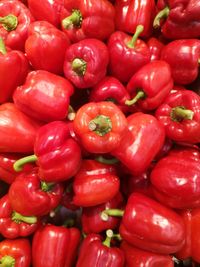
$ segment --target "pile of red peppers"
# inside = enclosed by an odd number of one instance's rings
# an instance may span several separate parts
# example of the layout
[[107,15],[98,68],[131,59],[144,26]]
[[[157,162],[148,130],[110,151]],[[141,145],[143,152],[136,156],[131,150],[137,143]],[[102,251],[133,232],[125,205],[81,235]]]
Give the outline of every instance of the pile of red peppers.
[[20,0],[0,0],[0,267],[200,267],[200,71],[200,0]]

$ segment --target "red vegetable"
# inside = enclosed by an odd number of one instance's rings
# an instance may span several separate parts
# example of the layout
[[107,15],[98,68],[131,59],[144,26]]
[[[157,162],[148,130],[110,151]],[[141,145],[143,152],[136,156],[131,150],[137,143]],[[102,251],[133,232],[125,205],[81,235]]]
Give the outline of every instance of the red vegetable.
[[150,37],[147,42],[147,44],[149,48],[151,57],[151,61],[158,60],[160,60],[161,54],[162,48],[163,50],[164,45],[161,41],[154,37]]

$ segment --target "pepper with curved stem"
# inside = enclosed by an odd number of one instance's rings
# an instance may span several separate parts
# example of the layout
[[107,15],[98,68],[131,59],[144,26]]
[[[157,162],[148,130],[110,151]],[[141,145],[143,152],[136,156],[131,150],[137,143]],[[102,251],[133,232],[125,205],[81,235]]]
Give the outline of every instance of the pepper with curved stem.
[[11,31],[15,30],[18,24],[18,21],[17,17],[11,14],[8,15],[4,17],[0,17],[0,24],[2,24],[2,26],[3,26],[5,30],[10,31]]

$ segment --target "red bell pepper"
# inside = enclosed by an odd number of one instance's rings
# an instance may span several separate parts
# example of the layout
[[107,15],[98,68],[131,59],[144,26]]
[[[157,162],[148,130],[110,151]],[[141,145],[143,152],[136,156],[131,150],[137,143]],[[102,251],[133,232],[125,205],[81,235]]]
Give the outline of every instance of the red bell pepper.
[[74,121],[73,121],[75,133],[78,135],[84,148],[89,152],[94,153],[106,153],[110,152],[119,146],[120,141],[125,133],[127,129],[127,121],[125,116],[121,110],[113,103],[104,101],[96,103],[94,102],[90,102],[84,105],[78,110]]
[[183,209],[196,207],[200,207],[200,179],[197,178],[200,176],[199,162],[200,156],[199,150],[195,149],[185,148],[177,150],[172,150],[167,156],[163,158],[156,164],[151,173],[150,179],[153,186],[155,196],[160,202],[165,204],[173,208],[179,208]]
[[46,214],[50,212],[50,211],[58,206],[61,200],[63,191],[63,185],[58,183],[54,184],[50,183],[50,184],[43,182],[39,179],[38,173],[38,169],[34,168],[31,172],[27,173],[23,173],[16,177],[15,181],[11,184],[9,190],[8,194],[9,196],[9,200],[14,211],[15,211],[25,216],[41,216]]
[[184,142],[192,144],[199,143],[200,141],[200,96],[190,90],[179,90],[176,92],[170,93],[163,103],[156,111],[155,116],[162,124],[165,128],[166,134],[169,138],[177,142]]
[[176,40],[169,43],[162,49],[161,58],[161,59],[165,61],[170,65],[172,73],[172,76],[175,83],[184,85],[192,83],[197,77],[198,76],[198,72],[199,62],[198,62],[200,55],[200,40],[196,39],[186,39],[184,40]]
[[14,211],[12,208],[7,194],[0,199],[0,232],[3,237],[11,239],[28,236],[35,232],[39,225],[40,225],[40,221],[37,217],[33,216],[24,216]]
[[101,212],[106,209],[110,209],[119,208],[119,209],[123,208],[124,203],[123,198],[120,192],[116,195],[116,196],[107,202],[103,204],[97,206],[91,207],[86,207],[82,209],[81,221],[82,225],[82,229],[85,234],[94,233],[99,233],[104,231],[108,229],[116,229],[119,225],[119,218],[110,216],[107,221],[103,221],[100,216]]
[[77,172],[81,164],[81,150],[78,144],[72,137],[70,132],[71,130],[71,123],[67,123],[60,121],[55,121],[42,126],[37,132],[34,147],[34,155],[29,156],[22,158],[18,160],[14,163],[14,169],[17,171],[21,171],[22,166],[27,163],[36,161],[39,168],[38,174],[41,180],[47,182],[59,182],[64,181],[73,177]]
[[28,33],[28,37],[25,43],[25,51],[30,62],[33,68],[37,70],[45,70],[57,74],[63,74],[63,66],[65,55],[66,49],[70,46],[70,42],[67,36],[61,31],[47,21],[34,21],[29,27]]
[[64,192],[62,196],[61,203],[62,206],[71,211],[75,211],[79,209],[80,207],[75,205],[73,202],[74,193],[73,190],[73,179],[70,180],[70,181],[66,183],[66,186]]
[[0,103],[3,103],[11,100],[13,92],[14,92],[15,88],[23,83],[28,73],[29,68],[29,64],[27,59],[26,56],[20,51],[7,49],[2,38],[0,38],[0,89],[1,87],[0,96]]
[[153,61],[147,64],[141,68],[134,74],[127,85],[127,89],[130,94],[134,99],[124,102],[128,105],[132,105],[135,104],[145,110],[153,110],[157,108],[162,103],[173,87],[173,82],[171,70],[169,64],[162,60],[156,60],[158,61]]
[[18,239],[12,240],[6,239],[0,242],[0,265],[3,266],[9,266],[20,267],[30,267],[31,263],[31,246],[29,240],[24,238],[20,238],[22,239]]
[[57,27],[60,27],[60,20],[61,12],[64,7],[64,0],[50,0],[52,1],[46,0],[28,0],[28,7],[31,13],[37,21],[46,21],[52,24]]
[[160,123],[155,117],[149,114],[145,114],[141,112],[137,112],[127,117],[128,125],[128,130],[121,140],[120,145],[116,149],[112,151],[112,155],[121,161],[130,171],[134,175],[140,175],[147,170],[150,164],[162,147],[164,143],[165,138],[165,134],[163,126]]
[[150,60],[152,61],[156,60],[160,60],[161,54],[162,48],[163,50],[164,45],[161,41],[154,37],[152,37],[148,39],[147,44],[149,48],[150,52],[150,57],[151,55]]
[[136,32],[136,28],[139,24],[144,26],[144,30],[141,35],[142,37],[146,37],[150,36],[151,33],[153,28],[153,21],[155,13],[155,1],[153,0],[145,0],[141,1],[135,0],[116,0],[115,2],[115,6],[116,16],[115,14],[116,29],[122,31],[132,33]]
[[150,62],[150,51],[146,43],[137,37],[142,33],[144,28],[142,25],[138,25],[135,32],[133,37],[121,31],[117,31],[112,34],[108,41],[109,59],[110,57],[109,66],[109,70],[112,75],[120,80],[121,82],[126,83],[129,81],[133,74],[137,72],[140,68]]
[[80,169],[76,175],[73,184],[74,196],[73,200],[74,204],[80,206],[85,207],[94,206],[105,203],[113,198],[119,192],[119,188],[120,184],[118,176],[117,176],[115,167],[111,165],[100,163],[94,160],[83,160],[82,164]]
[[170,209],[156,201],[140,193],[132,193],[128,199],[128,201],[124,211],[115,209],[114,210],[110,209],[104,210],[102,213],[102,219],[106,220],[110,216],[122,216],[122,220],[120,225],[119,232],[122,238],[130,244],[137,247],[151,252],[163,254],[171,254],[176,252],[180,250],[183,246],[185,242],[185,228],[183,218],[174,211]]
[[71,81],[77,88],[82,89],[94,86],[96,84],[102,80],[105,76],[107,71],[107,67],[109,60],[108,47],[101,41],[96,39],[92,39],[86,38],[88,39],[83,40],[71,45],[66,51],[64,63],[64,73],[65,77]]
[[33,153],[33,146],[35,141],[36,133],[40,126],[40,124],[30,118],[19,110],[17,108],[13,103],[5,103],[0,106],[0,153],[4,152],[25,153]]
[[62,226],[57,226],[48,224],[50,225],[45,225],[36,231],[33,237],[32,248],[32,262],[34,267],[73,267],[76,259],[78,246],[80,241],[80,231],[76,228],[66,228]]
[[22,111],[26,114],[39,120],[49,122],[49,121],[62,120],[66,118],[68,112],[70,97],[74,93],[74,88],[69,81],[62,77],[54,74],[50,72],[42,70],[32,71],[28,74],[24,85],[17,87],[14,93],[13,98],[15,105]]
[[102,266],[117,267],[123,267],[125,262],[123,251],[116,247],[110,247],[110,244],[112,236],[112,231],[107,231],[107,236],[104,242],[102,242],[102,239],[100,235],[96,234],[91,234],[87,235],[87,236],[82,243],[80,250],[80,252],[76,266],[77,267],[98,267]]
[[115,28],[114,18],[115,12],[113,5],[106,0],[86,0],[82,1],[78,0],[64,0],[64,5],[65,9],[62,15],[62,23],[61,21],[63,31],[67,34],[72,42],[76,42],[86,38],[94,38],[98,39],[103,40],[107,39],[114,30]]
[[[157,28],[161,26],[161,31],[164,37],[171,39],[200,38],[200,19],[199,15],[200,9],[200,2],[195,0],[158,0],[157,6],[159,10],[157,15],[154,20],[154,27]],[[165,19],[163,23],[160,23],[162,19]]]
[[32,15],[27,6],[25,6],[22,2],[13,0],[1,0],[0,3],[0,33],[1,39],[2,37],[5,42],[6,46],[10,47],[11,49],[24,51],[24,48],[25,42],[28,36],[28,28],[30,24],[30,23],[34,21],[34,19]]
[[174,264],[173,259],[171,256],[153,253],[151,252],[136,248],[137,247],[132,246],[128,243],[125,241],[123,241],[120,246],[120,247],[124,252],[125,253],[126,267],[161,267],[159,266],[166,267],[174,267]]

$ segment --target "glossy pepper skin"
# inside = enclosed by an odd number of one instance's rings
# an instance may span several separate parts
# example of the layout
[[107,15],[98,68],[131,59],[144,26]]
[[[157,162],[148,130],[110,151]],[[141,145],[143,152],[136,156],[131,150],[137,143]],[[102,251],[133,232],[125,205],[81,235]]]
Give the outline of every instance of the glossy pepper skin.
[[80,240],[80,231],[76,228],[66,228],[62,226],[58,226],[47,224],[40,228],[36,231],[33,237],[32,248],[32,262],[34,267],[45,267],[43,266],[50,267],[70,267],[74,266],[75,260],[77,255],[77,251]]
[[74,193],[73,202],[74,204],[79,206],[86,207],[94,206],[105,203],[113,198],[118,193],[120,184],[119,179],[116,173],[116,170],[114,166],[110,166],[107,164],[100,163],[94,160],[82,160],[82,164],[80,169],[76,175],[73,184],[73,189]]
[[127,85],[127,90],[131,96],[132,100],[126,102],[127,105],[131,105],[136,104],[144,110],[153,110],[157,108],[162,103],[169,93],[173,86],[173,82],[171,70],[169,64],[162,60],[156,60],[158,61],[153,61],[147,64],[141,68],[134,74],[130,80]]
[[133,245],[141,249],[157,253],[166,254],[170,254],[176,252],[181,249],[184,244],[185,240],[185,229],[183,219],[177,213],[154,200],[146,196],[139,193],[132,193],[128,199],[122,219],[119,230],[121,237],[131,245]]
[[71,81],[77,88],[82,89],[88,88],[93,86],[103,79],[105,77],[109,60],[108,48],[101,40],[88,38],[71,45],[66,51],[64,63],[64,73],[65,77]]
[[162,50],[161,55],[161,59],[165,61],[170,65],[174,82],[174,83],[182,85],[190,84],[191,83],[196,79],[198,75],[198,71],[199,63],[198,61],[200,56],[200,40],[196,39],[186,39],[184,40],[176,40],[172,41],[166,45],[165,46]]
[[29,116],[37,119],[41,121],[48,122],[56,120],[61,120],[65,119],[68,113],[68,109],[70,100],[70,96],[74,93],[74,88],[70,82],[64,78],[60,76],[44,70],[38,70],[36,71],[31,71],[28,75],[25,82],[22,86],[17,87],[13,95],[13,99],[16,106],[23,112]]
[[115,13],[116,11],[115,19],[116,29],[122,31],[130,33],[134,33],[138,25],[142,25],[144,26],[144,30],[141,35],[142,37],[146,37],[150,36],[151,33],[153,28],[153,20],[155,12],[155,1],[153,0],[137,1],[139,0],[116,0],[115,3]]
[[31,13],[27,7],[22,2],[13,0],[3,0],[1,1],[0,2],[0,35],[3,39],[5,42],[6,46],[10,47],[11,49],[24,51],[24,48],[25,42],[28,36],[28,28],[30,24],[30,23],[34,21],[34,19]]
[[172,150],[169,154],[158,162],[153,169],[151,173],[150,179],[154,189],[154,193],[156,197],[160,202],[165,204],[173,208],[183,209],[190,208],[199,207],[200,205],[199,194],[200,196],[199,184],[199,180],[200,170],[198,162],[200,157],[200,152],[196,149],[185,148],[177,150]]
[[115,12],[113,5],[106,0],[98,0],[100,1],[92,0],[87,0],[83,1],[79,0],[64,0],[64,6],[65,10],[62,14],[62,22],[61,20],[62,29],[69,37],[72,42],[77,42],[86,38],[95,38],[101,40],[106,40],[114,30],[115,28],[114,18]]
[[28,73],[29,68],[29,64],[27,59],[26,57],[21,51],[13,50],[6,48],[2,38],[0,38],[0,89],[1,87],[0,96],[0,103],[8,102],[12,99],[12,95],[16,87],[22,84],[23,84],[24,81]]
[[[136,113],[132,114],[127,117],[128,125],[128,130],[121,140],[120,145],[116,149],[112,151],[112,155],[121,161],[129,170],[133,175],[141,175],[145,171],[146,171],[150,164],[162,147],[164,143],[165,137],[165,132],[163,127],[157,119],[153,116],[149,114],[145,114],[141,112]],[[148,147],[146,146],[148,142]]]
[[25,267],[30,267],[31,263],[31,246],[29,240],[24,238],[19,238],[21,239],[13,239],[15,240],[6,239],[0,242],[0,263],[2,266],[6,266]]
[[190,90],[179,90],[176,92],[170,93],[161,106],[156,110],[155,115],[156,117],[165,128],[166,136],[176,142],[184,142],[192,144],[199,143],[200,139],[200,99],[199,95],[194,92]]
[[28,37],[25,43],[25,51],[30,62],[33,68],[37,70],[45,70],[55,74],[63,75],[63,66],[65,55],[66,49],[70,46],[70,42],[67,36],[61,31],[47,21],[34,21],[29,27],[28,33]]
[[116,247],[110,247],[102,243],[102,239],[100,235],[96,234],[89,234],[84,240],[81,245],[80,252],[76,266],[77,267],[99,267],[103,266],[116,267],[123,267],[124,265],[124,256],[123,251]]
[[12,208],[7,194],[0,199],[0,233],[6,238],[12,239],[20,237],[25,237],[30,235],[36,231],[40,224],[40,222],[39,218],[32,216],[30,217],[24,216],[14,211],[13,210]]
[[[157,16],[154,21],[154,27],[156,28],[161,26],[161,31],[164,36],[169,39],[177,39],[200,38],[200,20],[199,18],[200,2],[195,0],[182,0],[178,1],[172,0],[158,0],[157,6],[160,12]],[[163,18],[164,20],[162,24],[160,22],[160,18]]]
[[19,153],[32,153],[36,135],[36,131],[42,126],[37,122],[30,118],[19,110],[13,103],[5,103],[0,106],[0,127],[1,131],[0,138],[0,152]]
[[58,183],[54,184],[48,184],[41,181],[38,175],[38,169],[34,168],[31,172],[27,173],[23,173],[19,175],[11,185],[9,189],[8,196],[9,194],[9,200],[13,209],[18,212],[26,216],[41,216],[46,214],[58,206],[61,200],[63,191],[63,185]]
[[106,153],[110,152],[116,148],[119,144],[122,137],[125,133],[127,129],[127,121],[125,116],[121,110],[113,103],[104,101],[100,102],[90,102],[84,105],[77,111],[76,116],[73,122],[75,134],[80,138],[81,143],[85,149],[89,152],[94,153]]
[[142,34],[143,26],[139,25],[137,27],[133,37],[122,31],[115,31],[110,37],[108,41],[109,59],[110,59],[109,64],[109,70],[111,74],[118,79],[123,83],[127,83],[130,79],[134,73],[135,73],[143,66],[150,62],[150,51],[146,43],[142,40],[138,38],[139,34]]
[[161,52],[164,46],[164,44],[158,39],[154,37],[150,37],[147,42],[148,48],[149,46],[150,54],[150,60],[152,61],[156,60],[160,60],[161,56]]
[[126,267],[161,267],[159,266],[166,267],[174,267],[174,263],[171,256],[166,255],[158,254],[140,249],[130,245],[130,244],[125,241],[123,241],[120,246],[120,247],[124,252],[125,253]]
[[58,28],[60,28],[60,20],[61,12],[64,7],[64,0],[52,0],[54,1],[46,0],[28,0],[28,7],[31,13],[37,21],[47,21]]

